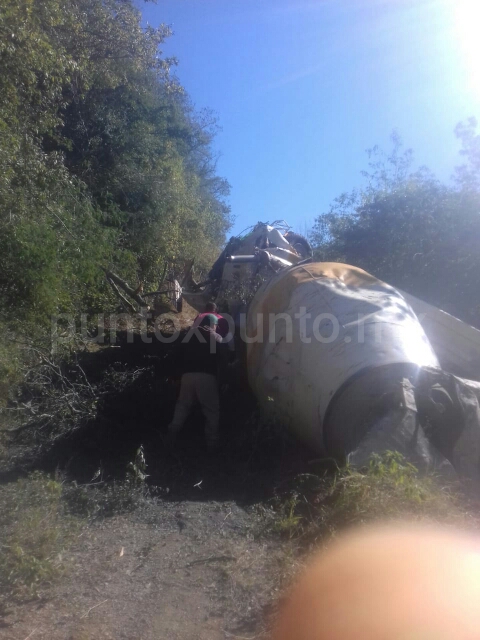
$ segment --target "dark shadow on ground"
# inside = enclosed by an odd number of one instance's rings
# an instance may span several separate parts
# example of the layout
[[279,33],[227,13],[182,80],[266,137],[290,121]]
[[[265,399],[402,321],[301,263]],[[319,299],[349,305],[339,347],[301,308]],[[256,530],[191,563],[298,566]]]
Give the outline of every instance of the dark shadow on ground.
[[176,344],[166,344],[154,339],[150,345],[143,342],[138,335],[129,344],[126,334],[119,334],[116,344],[79,357],[81,365],[91,383],[104,385],[96,419],[54,440],[30,466],[51,472],[59,470],[69,479],[83,484],[91,482],[95,476],[107,481],[124,479],[128,463],[134,460],[137,449],[143,445],[147,464],[148,483],[161,488],[161,495],[170,500],[234,500],[244,505],[270,497],[277,486],[298,473],[313,470],[309,463],[316,454],[305,448],[282,430],[280,426],[262,421],[255,400],[242,376],[231,376],[221,394],[221,446],[214,454],[207,453],[203,431],[204,418],[198,410],[193,412],[173,449],[166,445],[165,438],[175,405],[178,383],[173,377]]

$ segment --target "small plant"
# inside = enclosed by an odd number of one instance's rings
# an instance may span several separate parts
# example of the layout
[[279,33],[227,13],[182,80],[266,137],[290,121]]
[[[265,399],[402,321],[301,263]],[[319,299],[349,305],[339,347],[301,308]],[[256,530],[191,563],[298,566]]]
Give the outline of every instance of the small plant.
[[412,520],[452,522],[464,526],[468,523],[465,514],[458,504],[458,497],[451,488],[438,486],[434,476],[420,476],[415,466],[407,461],[398,451],[387,451],[381,454],[373,454],[366,469],[360,470],[347,466],[330,476],[321,477],[308,474],[303,474],[293,479],[290,489],[277,496],[273,502],[271,511],[266,512],[270,522],[269,528],[283,533],[288,532],[289,536],[302,536],[304,540],[316,540],[320,537],[331,535],[346,527],[382,520],[408,519]]
[[431,479],[425,478],[419,480],[417,467],[405,460],[404,456],[397,451],[387,451],[382,454],[373,453],[369,461],[368,474],[372,477],[391,482],[398,488],[403,489],[407,497],[415,501],[420,502],[427,498],[429,489],[431,489]]
[[[63,498],[67,508],[70,513],[92,520],[96,518],[107,517],[132,511],[142,504],[150,493],[145,481],[149,477],[146,473],[147,466],[143,446],[141,445],[136,452],[134,460],[128,463],[126,471],[126,480],[119,482],[101,482],[97,484],[79,485],[75,482],[64,485]],[[93,479],[102,476],[102,470],[99,469]]]
[[127,481],[133,482],[135,484],[143,484],[148,476],[146,473],[147,464],[146,463],[143,445],[140,445],[136,453],[134,461],[129,462],[127,466]]
[[282,503],[279,516],[274,523],[274,530],[282,534],[286,534],[290,537],[293,537],[297,531],[302,520],[302,516],[296,512],[299,500],[299,496],[295,492]]
[[373,453],[370,458],[368,470],[371,475],[384,478],[388,477],[396,482],[403,483],[407,480],[410,480],[418,474],[417,468],[412,464],[406,461],[403,455],[397,451],[386,451],[381,454]]

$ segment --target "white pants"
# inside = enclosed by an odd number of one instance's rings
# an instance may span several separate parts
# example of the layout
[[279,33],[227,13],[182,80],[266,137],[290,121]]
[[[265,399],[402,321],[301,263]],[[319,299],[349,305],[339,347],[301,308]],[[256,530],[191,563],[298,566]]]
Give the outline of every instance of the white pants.
[[176,434],[181,430],[189,414],[194,403],[198,402],[206,419],[205,432],[206,439],[208,444],[215,444],[218,438],[219,412],[219,396],[216,376],[206,373],[195,372],[182,374],[180,393],[175,408],[174,417],[168,428],[171,433]]

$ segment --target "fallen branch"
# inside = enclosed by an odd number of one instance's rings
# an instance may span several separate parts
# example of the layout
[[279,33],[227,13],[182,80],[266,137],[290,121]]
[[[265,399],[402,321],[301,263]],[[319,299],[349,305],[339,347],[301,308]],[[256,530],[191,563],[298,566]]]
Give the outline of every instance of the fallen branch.
[[261,637],[258,635],[248,637],[240,636],[231,633],[224,629],[222,629],[225,634],[228,638],[233,638],[236,640],[255,640]]
[[169,291],[171,290],[163,290],[159,291],[155,291],[149,292],[143,294],[143,298],[156,295],[165,295],[171,292]]
[[164,267],[164,268],[162,276],[159,282],[158,288],[161,289],[165,280],[168,266],[168,262],[166,261],[165,260]]
[[192,272],[194,263],[194,259],[189,260],[191,261],[186,261],[184,267],[184,269],[181,276],[180,277],[180,284],[183,288],[187,282],[190,277],[191,280],[192,276]]
[[105,599],[105,600],[90,608],[86,613],[81,616],[81,619],[87,617],[91,611],[105,603],[109,601],[109,599]]
[[112,288],[115,294],[120,300],[123,305],[133,314],[135,314],[136,310],[132,303],[129,302],[126,298],[120,291],[117,286],[110,277],[106,274],[106,279]]
[[227,555],[219,555],[215,556],[211,556],[193,561],[184,566],[187,568],[199,564],[203,564],[216,561],[236,561],[237,559],[236,557]]
[[140,296],[138,292],[132,288],[127,283],[114,273],[103,267],[102,268],[105,272],[106,276],[112,280],[116,285],[122,289],[141,307],[146,307],[147,305],[144,299]]

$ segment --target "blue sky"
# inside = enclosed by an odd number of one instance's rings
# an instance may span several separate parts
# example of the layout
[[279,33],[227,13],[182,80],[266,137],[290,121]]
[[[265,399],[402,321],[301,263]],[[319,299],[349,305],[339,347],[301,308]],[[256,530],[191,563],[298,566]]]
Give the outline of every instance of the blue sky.
[[232,184],[230,202],[235,219],[233,234],[260,220],[285,219],[299,232],[305,232],[338,194],[361,184],[360,171],[366,167],[365,149],[377,144],[388,149],[390,132],[396,127],[408,147],[414,148],[416,164],[429,166],[439,177],[447,181],[458,158],[458,145],[452,132],[457,122],[473,115],[480,117],[480,73],[477,68],[480,57],[477,0],[159,0],[157,4],[139,2],[145,21],[155,26],[162,22],[171,25],[175,33],[164,46],[163,54],[177,56],[179,63],[176,73],[197,108],[210,107],[217,115],[222,130],[215,140],[215,152],[219,153],[218,172]]

